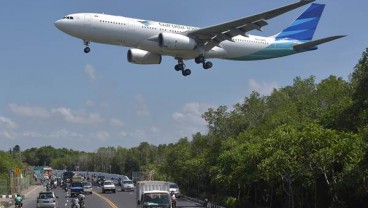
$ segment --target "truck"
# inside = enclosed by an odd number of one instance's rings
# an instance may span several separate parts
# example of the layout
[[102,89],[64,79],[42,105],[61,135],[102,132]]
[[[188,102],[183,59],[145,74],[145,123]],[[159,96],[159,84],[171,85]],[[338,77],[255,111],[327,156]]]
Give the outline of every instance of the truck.
[[169,188],[169,182],[161,181],[139,181],[136,186],[136,190],[137,208],[148,208],[153,207],[168,208],[172,208],[171,195],[170,197]]
[[75,174],[74,172],[70,171],[65,171],[62,176],[62,182],[63,180],[62,184],[64,188],[66,188],[71,184],[72,180],[72,178]]
[[71,183],[72,181],[70,188],[70,193],[71,197],[75,197],[82,193],[83,193],[83,186],[82,181],[83,183],[83,177],[78,175],[74,175],[72,178]]

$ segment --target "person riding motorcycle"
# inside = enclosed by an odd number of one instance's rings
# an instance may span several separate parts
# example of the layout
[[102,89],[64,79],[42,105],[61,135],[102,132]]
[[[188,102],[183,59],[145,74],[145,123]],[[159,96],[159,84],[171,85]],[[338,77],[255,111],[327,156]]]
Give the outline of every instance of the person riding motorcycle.
[[79,194],[78,197],[80,207],[83,208],[85,207],[85,195],[83,194]]
[[15,200],[15,207],[17,207],[21,208],[23,205],[22,201],[23,199],[21,195],[19,194],[17,194],[14,200]]
[[74,197],[76,198],[72,198],[71,201],[71,208],[80,208],[79,201],[78,197]]
[[172,204],[172,208],[176,208],[176,197],[174,191],[172,191],[170,192]]

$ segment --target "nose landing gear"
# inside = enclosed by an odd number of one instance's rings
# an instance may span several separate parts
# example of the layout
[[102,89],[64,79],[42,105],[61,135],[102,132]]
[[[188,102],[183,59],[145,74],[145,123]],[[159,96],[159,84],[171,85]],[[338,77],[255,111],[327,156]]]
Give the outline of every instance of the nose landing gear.
[[90,52],[89,43],[91,42],[87,41],[84,40],[83,43],[84,41],[84,47],[85,45],[84,51],[85,53],[89,53]]

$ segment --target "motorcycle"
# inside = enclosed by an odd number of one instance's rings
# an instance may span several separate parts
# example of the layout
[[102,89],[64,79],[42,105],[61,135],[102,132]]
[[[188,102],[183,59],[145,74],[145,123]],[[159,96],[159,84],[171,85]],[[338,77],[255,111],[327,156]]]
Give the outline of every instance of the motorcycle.
[[22,204],[15,204],[15,208],[22,208]]
[[71,199],[71,208],[84,208],[85,206],[85,196],[82,194],[80,194],[76,197]]
[[80,208],[80,206],[78,198],[72,198],[71,203],[71,208]]
[[176,199],[174,200],[172,200],[172,208],[176,208]]

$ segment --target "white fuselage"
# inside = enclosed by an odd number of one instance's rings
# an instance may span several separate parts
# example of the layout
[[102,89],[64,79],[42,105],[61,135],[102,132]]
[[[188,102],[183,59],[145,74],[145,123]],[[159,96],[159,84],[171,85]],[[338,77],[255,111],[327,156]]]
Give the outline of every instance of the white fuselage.
[[276,41],[274,37],[265,37],[249,35],[243,36],[241,35],[233,37],[230,41],[228,40],[222,42],[218,45],[207,51],[199,47],[189,50],[174,50],[159,46],[158,41],[158,37],[160,33],[164,33],[185,34],[185,32],[197,29],[196,27],[136,19],[119,16],[93,13],[78,13],[69,15],[55,22],[56,27],[68,34],[81,39],[85,41],[106,44],[117,45],[139,49],[162,55],[166,55],[175,57],[179,57],[183,59],[192,59],[196,57],[200,54],[204,55],[208,58],[216,58],[238,60],[256,60],[272,58],[289,55],[296,53],[292,46],[298,42],[292,41]]

